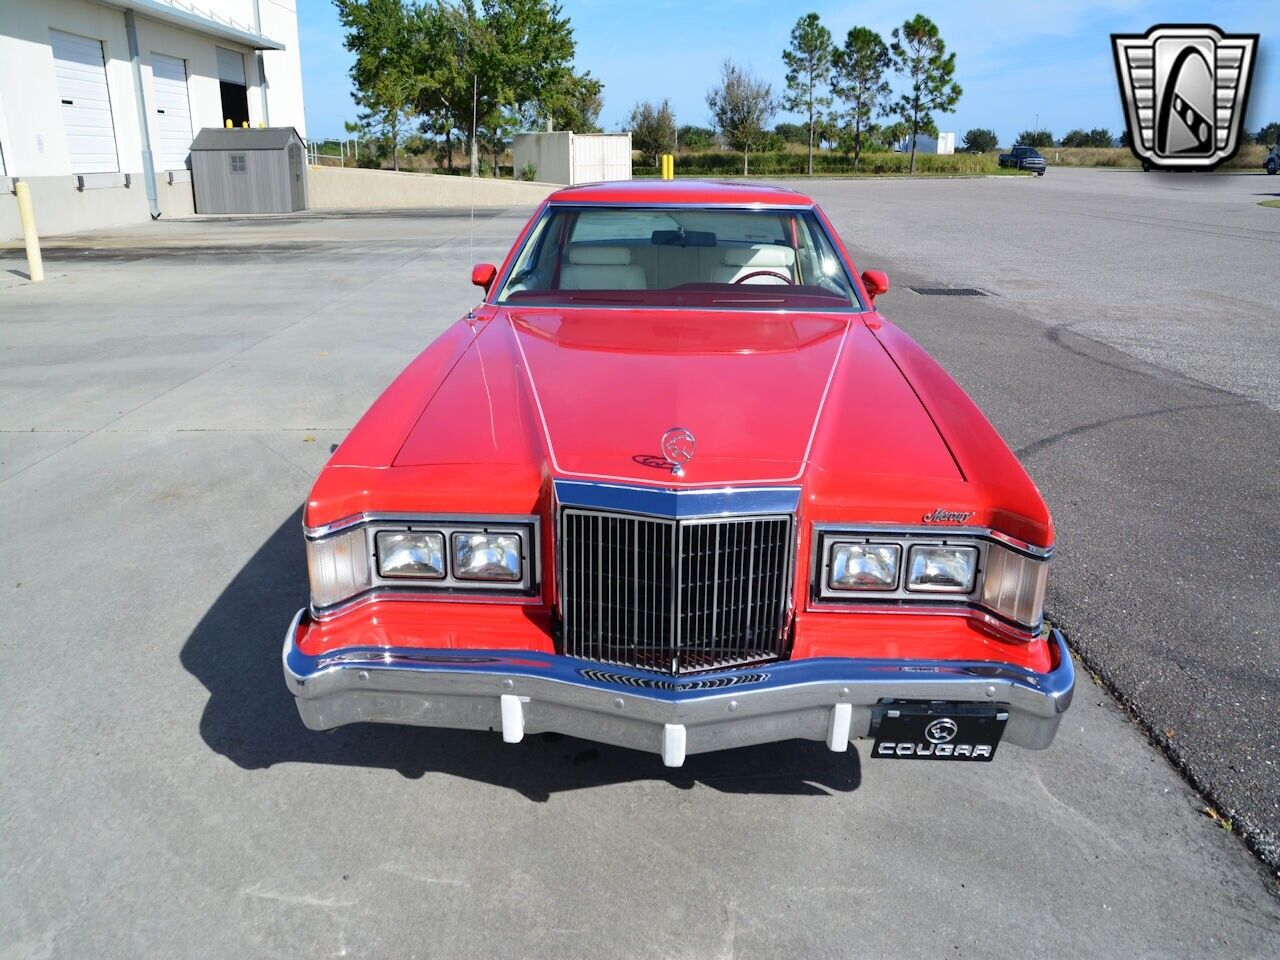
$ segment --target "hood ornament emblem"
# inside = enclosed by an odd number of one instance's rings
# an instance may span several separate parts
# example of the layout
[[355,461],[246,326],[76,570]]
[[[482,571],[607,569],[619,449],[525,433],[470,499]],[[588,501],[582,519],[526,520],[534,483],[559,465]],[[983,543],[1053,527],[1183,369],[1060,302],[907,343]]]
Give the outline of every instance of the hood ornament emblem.
[[677,477],[685,476],[684,465],[693,459],[696,449],[696,438],[688,429],[681,427],[672,427],[663,434],[661,441],[661,448],[663,457],[672,467],[672,474]]

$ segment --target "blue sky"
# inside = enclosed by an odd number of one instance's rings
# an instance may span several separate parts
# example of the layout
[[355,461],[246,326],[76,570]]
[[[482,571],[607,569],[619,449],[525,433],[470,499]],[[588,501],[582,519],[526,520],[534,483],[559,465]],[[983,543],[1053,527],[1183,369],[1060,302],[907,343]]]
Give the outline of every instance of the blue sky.
[[[979,3],[930,0],[791,4],[765,0],[561,0],[576,32],[578,69],[588,69],[605,83],[604,129],[619,129],[636,100],[669,98],[679,123],[708,124],[705,95],[726,55],[750,67],[781,90],[785,73],[780,56],[796,18],[812,9],[839,39],[854,25],[868,26],[884,34],[919,11],[936,20],[949,50],[957,53],[957,78],[965,90],[955,113],[938,117],[940,129],[962,132],[976,126],[994,128],[1004,144],[1037,121],[1059,137],[1070,128],[1104,126],[1117,133],[1124,127],[1109,40],[1110,32],[1142,32],[1159,22],[1203,23],[1207,7],[1203,0],[1110,0],[985,0]],[[342,136],[343,120],[356,117],[347,72],[350,62],[332,4],[326,0],[299,0],[298,9],[308,136]],[[1213,2],[1209,19],[1226,32],[1260,32],[1262,37],[1246,125],[1251,130],[1280,117],[1280,13],[1274,1]]]

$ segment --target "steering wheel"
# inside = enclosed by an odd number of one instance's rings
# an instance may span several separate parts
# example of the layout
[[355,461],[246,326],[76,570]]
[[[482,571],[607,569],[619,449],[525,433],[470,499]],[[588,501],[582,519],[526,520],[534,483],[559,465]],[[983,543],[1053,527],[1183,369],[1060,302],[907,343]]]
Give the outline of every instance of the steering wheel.
[[767,269],[758,269],[735,279],[732,283],[736,285],[756,277],[765,276],[770,276],[781,280],[788,285],[794,285],[791,277],[778,271]]

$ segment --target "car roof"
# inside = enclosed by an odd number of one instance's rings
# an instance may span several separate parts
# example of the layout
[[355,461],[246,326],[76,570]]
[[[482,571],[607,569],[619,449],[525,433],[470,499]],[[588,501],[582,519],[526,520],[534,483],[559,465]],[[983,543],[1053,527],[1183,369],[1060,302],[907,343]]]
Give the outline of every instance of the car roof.
[[547,199],[554,204],[591,203],[629,205],[659,204],[710,205],[760,205],[808,208],[814,204],[809,197],[788,188],[760,183],[684,179],[671,181],[651,180],[614,181],[571,186],[555,192]]

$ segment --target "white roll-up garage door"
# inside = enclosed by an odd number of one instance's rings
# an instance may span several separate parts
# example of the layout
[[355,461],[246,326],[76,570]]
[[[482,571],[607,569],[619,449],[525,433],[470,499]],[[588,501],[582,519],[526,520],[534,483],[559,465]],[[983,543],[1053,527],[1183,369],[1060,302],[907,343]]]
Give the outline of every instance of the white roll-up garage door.
[[152,52],[151,61],[155,93],[155,121],[157,158],[160,170],[180,170],[185,168],[193,136],[187,81],[186,63],[183,59]]
[[119,162],[101,41],[50,29],[50,36],[70,164],[73,173],[119,172]]
[[242,85],[247,85],[244,61],[243,55],[239,52],[220,47],[216,47],[219,80],[223,82],[234,83]]

